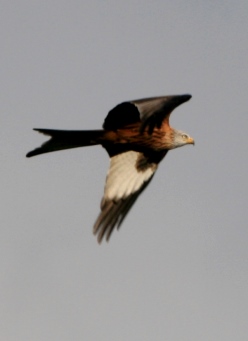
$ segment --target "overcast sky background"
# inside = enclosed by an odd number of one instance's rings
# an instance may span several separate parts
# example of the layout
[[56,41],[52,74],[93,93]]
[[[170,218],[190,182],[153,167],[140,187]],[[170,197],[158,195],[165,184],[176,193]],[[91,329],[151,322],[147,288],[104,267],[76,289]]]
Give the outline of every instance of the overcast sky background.
[[[164,340],[175,341],[246,341],[248,333],[248,207],[247,203],[248,183],[247,139],[248,113],[248,1],[242,1],[132,1],[93,1],[8,1],[2,0],[0,6],[0,34],[1,38],[0,69],[1,174],[0,257],[0,340],[9,341],[121,340],[136,341]],[[195,147],[188,146],[171,152],[165,158],[152,182],[136,203],[119,231],[115,231],[110,241],[99,246],[91,231],[98,213],[109,161],[107,154],[101,147],[82,148],[26,159],[25,154],[45,141],[46,137],[33,132],[31,128],[86,129],[100,128],[108,111],[122,101],[145,97],[184,93],[192,93],[192,99],[175,110],[171,118],[171,125],[187,132],[196,139]]]

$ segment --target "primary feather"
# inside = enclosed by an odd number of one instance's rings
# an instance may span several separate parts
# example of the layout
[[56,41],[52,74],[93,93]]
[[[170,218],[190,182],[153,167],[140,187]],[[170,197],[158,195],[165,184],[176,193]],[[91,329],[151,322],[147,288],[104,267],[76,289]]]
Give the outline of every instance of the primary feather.
[[100,144],[106,149],[110,157],[110,165],[106,180],[104,194],[101,204],[101,211],[94,226],[93,231],[100,243],[105,236],[108,241],[112,232],[115,227],[119,228],[130,209],[141,193],[150,182],[156,171],[159,163],[164,157],[169,150],[188,144],[193,144],[194,140],[184,133],[170,127],[169,122],[169,118],[171,113],[176,107],[190,99],[191,95],[178,95],[174,96],[167,96],[147,98],[143,99],[124,102],[118,105],[109,112],[104,122],[102,130],[78,131],[71,131],[47,129],[35,129],[36,131],[52,137],[40,147],[35,149],[27,154],[28,157],[55,151],[85,146],[97,145]]

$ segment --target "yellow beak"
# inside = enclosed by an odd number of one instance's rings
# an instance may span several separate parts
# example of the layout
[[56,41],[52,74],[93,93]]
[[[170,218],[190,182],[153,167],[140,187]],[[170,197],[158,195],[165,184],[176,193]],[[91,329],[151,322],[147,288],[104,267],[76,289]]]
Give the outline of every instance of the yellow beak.
[[195,145],[195,142],[193,138],[189,137],[187,143],[190,144]]

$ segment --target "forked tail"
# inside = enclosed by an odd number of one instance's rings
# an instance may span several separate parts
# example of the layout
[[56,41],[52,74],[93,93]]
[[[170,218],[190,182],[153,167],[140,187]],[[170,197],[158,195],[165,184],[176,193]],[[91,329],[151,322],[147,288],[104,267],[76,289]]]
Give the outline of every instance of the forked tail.
[[38,129],[34,129],[34,130],[49,136],[52,138],[47,141],[38,148],[31,151],[25,156],[30,157],[37,155],[50,152],[67,149],[100,144],[101,137],[103,136],[104,131],[102,130],[74,131],[64,130],[39,129]]

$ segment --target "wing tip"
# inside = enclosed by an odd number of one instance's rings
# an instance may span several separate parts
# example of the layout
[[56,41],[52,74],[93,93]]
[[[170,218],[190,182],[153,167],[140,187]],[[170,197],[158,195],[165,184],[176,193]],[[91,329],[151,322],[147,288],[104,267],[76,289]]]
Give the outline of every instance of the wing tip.
[[192,95],[190,94],[185,94],[180,96],[182,97],[180,98],[184,99],[185,102],[190,100],[192,97]]

